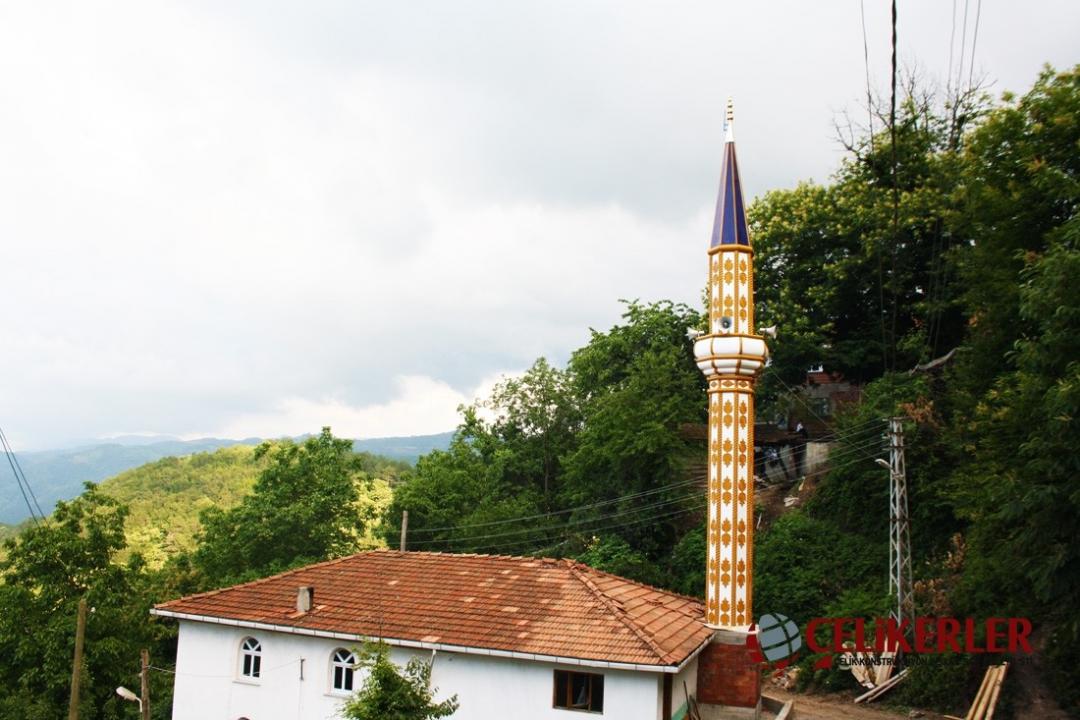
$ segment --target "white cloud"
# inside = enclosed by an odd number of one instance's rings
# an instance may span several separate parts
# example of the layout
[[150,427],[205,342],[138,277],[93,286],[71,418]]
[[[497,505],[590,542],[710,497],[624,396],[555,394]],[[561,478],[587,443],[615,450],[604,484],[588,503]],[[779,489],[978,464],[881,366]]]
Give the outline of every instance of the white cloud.
[[317,400],[295,397],[278,401],[269,411],[242,415],[212,433],[192,434],[190,438],[210,436],[239,438],[293,436],[316,432],[323,426],[330,426],[338,437],[364,438],[441,433],[456,426],[461,419],[457,408],[488,396],[495,383],[510,374],[496,375],[486,379],[470,393],[462,393],[442,382],[426,376],[398,376],[393,379],[394,395],[388,402],[359,406],[353,406],[339,398],[324,398]]

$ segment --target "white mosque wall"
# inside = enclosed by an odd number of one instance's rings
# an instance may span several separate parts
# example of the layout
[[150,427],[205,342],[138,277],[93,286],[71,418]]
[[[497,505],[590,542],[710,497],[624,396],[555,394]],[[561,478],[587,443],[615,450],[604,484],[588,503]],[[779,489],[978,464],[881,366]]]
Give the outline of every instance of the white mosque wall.
[[[173,709],[174,720],[282,720],[286,719],[325,720],[338,717],[345,696],[331,691],[331,656],[336,649],[350,644],[337,640],[181,620],[178,644]],[[461,706],[452,720],[571,720],[579,716],[598,716],[632,720],[658,720],[662,712],[662,673],[590,668],[441,651],[435,655],[432,678],[440,700],[456,693]],[[604,708],[603,715],[553,708],[553,680],[555,668],[604,674]],[[239,647],[245,637],[257,637],[262,647],[262,672],[258,681],[239,677]],[[673,680],[673,709],[684,704],[683,680],[693,695],[696,690],[696,659]],[[394,662],[402,666],[412,657],[432,658],[431,652],[394,647],[390,654]],[[357,672],[354,688],[362,686],[362,675]]]

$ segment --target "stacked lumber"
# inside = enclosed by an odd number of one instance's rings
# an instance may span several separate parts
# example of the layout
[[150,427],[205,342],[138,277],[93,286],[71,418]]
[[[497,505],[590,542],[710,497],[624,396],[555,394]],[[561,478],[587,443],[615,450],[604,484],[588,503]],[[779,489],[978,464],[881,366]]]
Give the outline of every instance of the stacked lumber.
[[1001,690],[1007,671],[1009,663],[1005,662],[1000,665],[990,666],[987,670],[974,701],[965,716],[964,720],[992,720]]

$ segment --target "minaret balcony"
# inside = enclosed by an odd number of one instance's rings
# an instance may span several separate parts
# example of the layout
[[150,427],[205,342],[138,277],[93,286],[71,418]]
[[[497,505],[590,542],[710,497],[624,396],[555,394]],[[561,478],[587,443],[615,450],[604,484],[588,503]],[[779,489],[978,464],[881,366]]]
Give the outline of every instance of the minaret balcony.
[[748,377],[755,377],[764,366],[769,353],[762,336],[738,334],[710,334],[698,337],[694,344],[694,353],[697,364],[706,377],[717,375],[736,375]]

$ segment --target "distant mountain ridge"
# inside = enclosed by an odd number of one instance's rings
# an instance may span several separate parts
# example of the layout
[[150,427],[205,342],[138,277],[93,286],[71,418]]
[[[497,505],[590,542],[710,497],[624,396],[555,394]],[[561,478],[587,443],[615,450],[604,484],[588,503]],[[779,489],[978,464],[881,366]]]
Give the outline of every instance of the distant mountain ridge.
[[[84,481],[99,482],[127,470],[170,456],[179,457],[240,445],[253,446],[263,441],[260,437],[240,440],[209,438],[185,441],[168,439],[150,442],[137,438],[117,438],[107,442],[72,448],[17,453],[17,458],[42,509],[48,514],[58,500],[70,499],[81,493]],[[415,462],[418,457],[434,450],[447,449],[454,431],[429,435],[358,439],[353,441],[356,451],[368,452],[394,459]],[[0,523],[16,524],[27,518],[29,514],[10,469],[4,461],[0,459]]]

